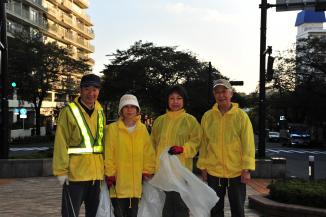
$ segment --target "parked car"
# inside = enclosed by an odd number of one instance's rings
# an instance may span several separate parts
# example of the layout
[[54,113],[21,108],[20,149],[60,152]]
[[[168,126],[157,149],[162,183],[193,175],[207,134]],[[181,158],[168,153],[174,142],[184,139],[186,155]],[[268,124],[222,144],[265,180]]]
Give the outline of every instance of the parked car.
[[269,131],[268,134],[268,141],[273,142],[279,142],[280,140],[280,133],[275,131]]
[[306,132],[296,131],[292,131],[291,133],[290,131],[290,136],[289,141],[290,145],[309,145],[311,141],[311,136],[310,134]]

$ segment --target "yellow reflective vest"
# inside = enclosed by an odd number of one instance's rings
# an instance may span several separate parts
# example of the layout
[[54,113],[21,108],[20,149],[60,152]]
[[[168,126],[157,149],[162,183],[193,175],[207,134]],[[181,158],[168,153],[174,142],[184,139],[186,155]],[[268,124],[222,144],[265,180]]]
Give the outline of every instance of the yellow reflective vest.
[[201,169],[206,169],[209,174],[221,178],[233,178],[241,175],[242,169],[255,170],[255,149],[253,129],[248,115],[242,110],[238,108],[238,104],[232,102],[232,109],[222,115],[218,109],[218,105],[216,103],[212,109],[206,112],[202,118],[201,124],[204,132],[198,160],[197,167]]
[[105,138],[105,176],[116,176],[116,185],[110,189],[110,193],[111,197],[124,198],[140,198],[142,193],[142,174],[144,173],[153,174],[155,170],[155,154],[146,126],[140,122],[139,118],[137,118],[136,126],[133,132],[129,132],[125,125],[121,119],[108,125]]
[[184,150],[182,154],[176,155],[179,159],[182,164],[190,170],[192,170],[193,164],[193,157],[197,154],[200,143],[202,136],[202,130],[198,122],[195,117],[187,113],[183,109],[175,112],[168,111],[163,115],[159,116],[154,122],[151,134],[151,136],[156,153],[156,172],[159,168],[159,158],[163,151],[169,147],[174,146],[183,146]]
[[[100,104],[96,101],[93,113],[90,117],[79,103],[77,97],[72,104],[70,104],[61,110],[57,123],[56,135],[55,136],[53,160],[53,174],[57,176],[68,175],[70,181],[81,181],[102,180],[104,175],[103,145],[102,144],[105,119],[103,115],[103,110]],[[76,112],[75,114],[73,109],[78,109],[74,111]],[[79,106],[77,108],[73,106]]]

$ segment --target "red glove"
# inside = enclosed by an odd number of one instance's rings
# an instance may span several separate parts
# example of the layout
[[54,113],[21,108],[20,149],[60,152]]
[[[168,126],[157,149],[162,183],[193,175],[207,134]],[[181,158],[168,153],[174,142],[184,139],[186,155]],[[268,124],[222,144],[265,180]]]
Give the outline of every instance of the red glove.
[[183,147],[181,146],[173,146],[169,149],[168,153],[171,155],[177,155],[183,153]]
[[142,175],[142,180],[145,181],[149,181],[152,177],[153,175],[152,174],[144,173]]
[[105,180],[109,189],[111,186],[116,184],[116,177],[114,176],[110,176],[108,177],[106,176]]

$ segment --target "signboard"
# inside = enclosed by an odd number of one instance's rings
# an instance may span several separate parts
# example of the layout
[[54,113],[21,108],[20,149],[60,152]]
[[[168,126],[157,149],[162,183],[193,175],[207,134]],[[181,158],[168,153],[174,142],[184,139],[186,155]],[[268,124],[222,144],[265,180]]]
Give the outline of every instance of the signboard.
[[17,115],[20,113],[18,108],[15,108],[14,110],[14,114]]
[[325,11],[326,9],[326,0],[276,0],[276,12],[287,11],[302,10],[309,9],[319,11]]
[[24,119],[27,118],[27,110],[24,108],[22,108],[19,110],[20,114],[20,118]]

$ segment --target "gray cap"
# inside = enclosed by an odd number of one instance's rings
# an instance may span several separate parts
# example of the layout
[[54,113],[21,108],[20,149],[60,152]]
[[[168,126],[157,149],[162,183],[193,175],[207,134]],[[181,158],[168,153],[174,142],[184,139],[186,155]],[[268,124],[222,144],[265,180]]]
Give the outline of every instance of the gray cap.
[[95,87],[100,88],[101,84],[100,79],[100,77],[94,74],[86,74],[88,75],[84,75],[81,79],[80,86],[81,88],[86,87],[94,86]]
[[217,79],[219,80],[215,80],[213,84],[213,89],[218,86],[223,86],[228,89],[231,89],[232,91],[232,87],[229,81],[225,79]]

